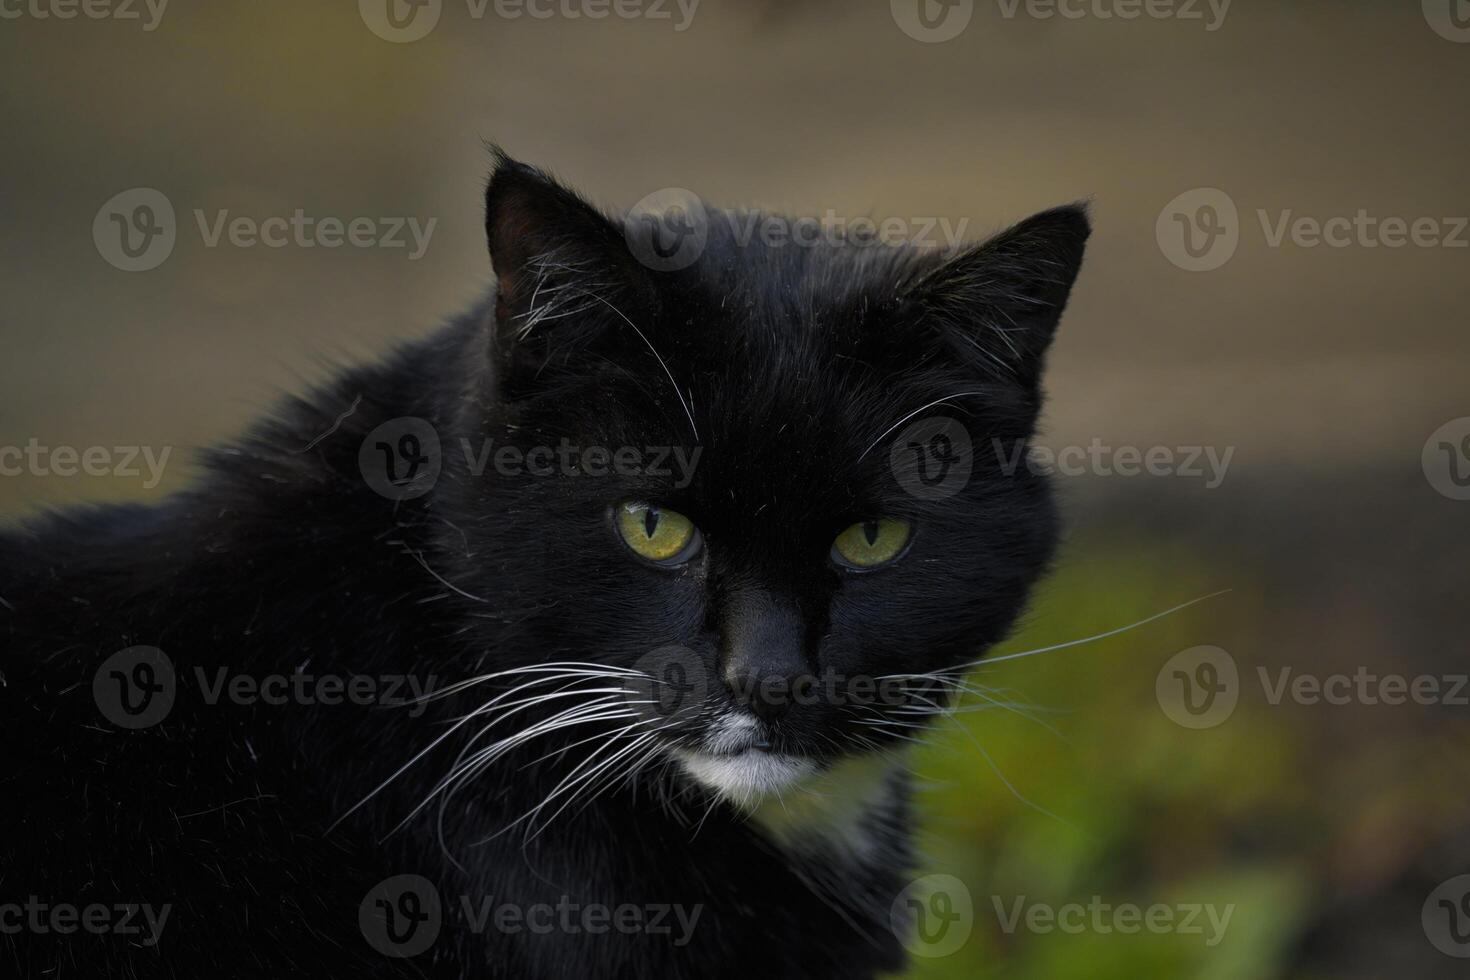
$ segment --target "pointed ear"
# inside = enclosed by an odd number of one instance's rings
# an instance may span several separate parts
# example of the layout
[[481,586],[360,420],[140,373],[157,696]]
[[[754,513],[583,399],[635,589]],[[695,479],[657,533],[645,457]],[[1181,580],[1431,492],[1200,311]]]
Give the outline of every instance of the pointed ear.
[[1048,210],[1025,220],[985,242],[950,257],[919,278],[908,291],[908,297],[919,303],[927,327],[938,331],[949,350],[989,376],[1009,377],[1031,387],[1038,382],[1045,355],[1082,262],[1090,227],[1086,205],[1078,203]]
[[575,304],[575,294],[603,293],[637,283],[638,267],[627,247],[622,228],[545,172],[514,160],[496,148],[494,168],[486,189],[485,222],[488,246],[497,281],[497,319],[521,334],[528,329],[527,319],[549,315],[547,304],[561,293],[554,303],[563,312]]

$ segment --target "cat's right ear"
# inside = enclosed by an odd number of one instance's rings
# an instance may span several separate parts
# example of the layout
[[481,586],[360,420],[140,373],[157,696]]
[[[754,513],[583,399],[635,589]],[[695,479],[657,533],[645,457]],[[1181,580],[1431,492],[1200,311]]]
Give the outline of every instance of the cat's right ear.
[[1016,381],[1026,388],[1036,388],[1044,359],[1081,266],[1091,227],[1085,202],[1043,211],[979,244],[944,259],[917,282],[908,294],[924,308],[926,323],[962,362],[972,364],[980,375]]
[[[605,299],[639,286],[640,269],[627,247],[622,229],[568,188],[543,171],[512,159],[497,147],[494,168],[486,189],[485,224],[489,252],[497,280],[496,317],[502,337],[524,338],[540,320]],[[575,333],[575,323],[564,325]]]

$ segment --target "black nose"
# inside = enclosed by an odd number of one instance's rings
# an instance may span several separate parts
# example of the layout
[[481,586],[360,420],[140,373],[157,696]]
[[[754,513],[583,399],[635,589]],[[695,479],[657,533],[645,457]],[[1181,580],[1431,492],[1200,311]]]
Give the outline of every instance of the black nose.
[[722,638],[722,677],[736,700],[765,722],[775,721],[790,709],[797,682],[809,672],[805,651],[805,625],[795,602],[762,590],[750,590],[736,593],[725,604]]

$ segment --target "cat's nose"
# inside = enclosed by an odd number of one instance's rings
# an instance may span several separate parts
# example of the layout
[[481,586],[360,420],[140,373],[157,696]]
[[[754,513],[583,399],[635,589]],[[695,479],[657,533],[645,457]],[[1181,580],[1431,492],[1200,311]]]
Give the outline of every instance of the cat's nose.
[[805,624],[795,602],[764,590],[749,590],[737,593],[726,602],[722,635],[722,678],[736,700],[764,722],[773,722],[790,710],[798,681],[809,673],[805,652]]

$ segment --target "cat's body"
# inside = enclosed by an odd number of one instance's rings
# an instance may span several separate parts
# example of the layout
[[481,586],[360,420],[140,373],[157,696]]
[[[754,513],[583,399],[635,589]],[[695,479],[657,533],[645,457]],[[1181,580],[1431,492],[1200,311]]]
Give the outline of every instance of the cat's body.
[[[950,498],[916,499],[893,484],[884,430],[927,403],[964,391],[975,440],[1025,441],[1035,418],[1040,358],[1079,262],[1087,224],[1075,209],[1039,217],[983,256],[994,275],[1015,275],[1009,322],[1044,304],[1039,339],[1022,336],[1010,377],[994,376],[931,334],[903,291],[965,288],[934,261],[896,250],[881,257],[741,250],[715,240],[694,268],[660,274],[636,268],[581,203],[528,169],[504,162],[491,188],[489,232],[500,281],[495,299],[381,365],[353,370],[210,457],[200,485],[157,508],[116,508],[54,517],[0,538],[0,735],[7,753],[0,775],[0,965],[16,976],[859,977],[902,968],[902,944],[889,916],[910,871],[902,724],[855,729],[827,705],[760,710],[760,724],[725,702],[731,662],[790,643],[811,667],[850,676],[937,671],[974,658],[1006,631],[1049,554],[1055,530],[1044,483],[1025,473],[999,481],[977,473]],[[703,452],[685,487],[668,475],[473,471],[489,446],[678,447]],[[642,699],[609,692],[669,643],[708,664],[698,725],[644,738]],[[621,499],[657,499],[699,523],[705,550],[678,567],[653,567],[618,549],[606,514]],[[878,513],[899,513],[916,528],[909,555],[891,569],[845,577],[823,561],[833,530]],[[100,705],[157,676],[107,658],[137,645],[162,650],[176,676],[170,709],[156,724],[125,728]],[[471,778],[440,788],[474,733],[495,722],[481,747],[566,710],[554,697],[597,689],[608,712],[505,748]],[[366,477],[381,443],[391,466],[405,417],[427,423],[441,442],[431,487],[397,495]],[[135,907],[126,930],[63,932],[37,905]],[[555,791],[623,725],[624,754],[580,795]],[[700,738],[750,722],[770,743],[711,756]],[[330,704],[316,680],[372,678],[373,697]],[[265,678],[311,678],[277,705],[249,692]],[[946,325],[958,316],[950,296],[922,301]],[[417,912],[439,935],[419,950],[411,926]],[[7,928],[6,903],[25,907],[23,928]],[[402,704],[426,689],[443,697]]]

